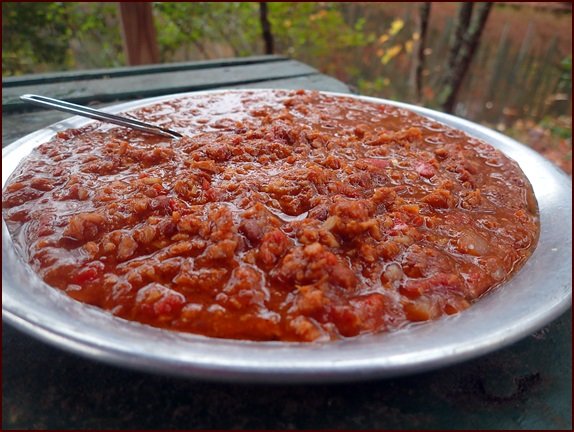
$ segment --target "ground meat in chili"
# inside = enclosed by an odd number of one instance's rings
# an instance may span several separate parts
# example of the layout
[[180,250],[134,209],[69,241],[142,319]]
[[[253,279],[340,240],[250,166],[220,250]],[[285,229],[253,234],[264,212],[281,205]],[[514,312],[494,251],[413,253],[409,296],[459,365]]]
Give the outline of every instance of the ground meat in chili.
[[82,302],[101,307],[120,317],[163,328],[223,338],[294,341],[330,339],[395,329],[411,322],[424,321],[463,310],[486,291],[508,279],[530,255],[538,237],[537,205],[530,184],[517,165],[496,149],[461,132],[399,108],[351,98],[303,91],[232,91],[173,99],[131,112],[132,116],[183,132],[187,137],[176,141],[99,123],[58,133],[52,140],[39,146],[15,171],[3,191],[3,215],[25,259],[46,282]]

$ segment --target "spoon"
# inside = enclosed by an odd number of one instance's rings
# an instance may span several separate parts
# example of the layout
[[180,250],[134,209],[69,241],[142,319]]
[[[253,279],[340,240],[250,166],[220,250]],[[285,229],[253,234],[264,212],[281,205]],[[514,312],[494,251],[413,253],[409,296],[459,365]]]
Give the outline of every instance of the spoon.
[[183,135],[179,133],[162,127],[137,120],[113,114],[64,101],[43,96],[28,94],[20,96],[21,100],[34,104],[62,111],[71,113],[85,117],[135,129],[146,132],[176,139],[180,139]]

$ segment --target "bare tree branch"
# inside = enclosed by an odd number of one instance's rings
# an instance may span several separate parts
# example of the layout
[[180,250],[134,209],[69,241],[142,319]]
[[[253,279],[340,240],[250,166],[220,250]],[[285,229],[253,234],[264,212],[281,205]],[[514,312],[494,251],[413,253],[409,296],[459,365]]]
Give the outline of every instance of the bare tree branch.
[[260,20],[262,32],[263,39],[265,48],[265,54],[273,54],[274,50],[274,43],[273,36],[271,30],[271,26],[270,22],[268,18],[268,6],[267,2],[259,2],[260,10]]
[[[443,110],[447,112],[453,112],[455,103],[462,83],[465,77],[478,45],[492,6],[491,2],[477,3],[477,7],[471,21],[468,12],[472,7],[467,7],[468,3],[462,3],[459,14],[459,18],[455,32],[455,36],[460,38],[452,42],[448,61],[448,65],[443,83],[443,89],[439,98]],[[465,30],[460,34],[461,28]]]
[[463,43],[465,34],[470,24],[473,7],[473,2],[462,2],[460,5],[458,15],[455,24],[455,28],[451,36],[449,47],[448,62],[447,69],[452,71],[457,61],[457,57]]
[[424,54],[426,37],[428,28],[428,24],[431,8],[431,2],[422,2],[419,8],[419,12],[418,27],[417,31],[419,35],[415,52],[413,75],[413,80],[415,97],[418,102],[422,102],[422,86],[423,88],[422,78],[425,60]]

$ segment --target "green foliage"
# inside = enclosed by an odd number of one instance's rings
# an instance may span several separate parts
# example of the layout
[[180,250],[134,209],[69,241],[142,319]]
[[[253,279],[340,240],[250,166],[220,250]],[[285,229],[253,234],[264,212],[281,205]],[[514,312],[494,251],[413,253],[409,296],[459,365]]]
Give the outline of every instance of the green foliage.
[[61,3],[8,3],[2,2],[2,73],[12,75],[39,71],[51,64],[63,68],[69,63],[68,48],[72,33],[67,24],[68,19],[67,10]]
[[353,23],[346,22],[341,9],[336,3],[296,2],[297,3],[278,2],[269,4],[269,13],[273,34],[280,52],[309,63],[320,68],[324,72],[334,74],[342,65],[335,59],[342,51],[365,46],[375,40],[375,34],[365,30],[366,18],[359,18]]
[[569,140],[571,146],[572,130],[572,126],[571,121],[564,117],[550,117],[546,116],[540,123],[540,127],[544,128],[544,129],[549,131],[552,137],[560,139]]
[[562,60],[561,65],[563,72],[567,73],[571,73],[572,69],[572,56],[570,55],[568,56]]
[[[195,2],[191,3],[158,2],[153,4],[162,61],[187,60],[202,58],[215,58],[229,56],[242,56],[258,54],[263,51],[259,13],[259,5],[254,2],[229,2],[219,3]],[[277,53],[294,57],[317,67],[326,73],[350,76],[359,76],[360,70],[354,63],[340,63],[341,52],[375,43],[376,33],[365,30],[366,19],[362,17],[353,22],[346,22],[340,5],[333,3],[303,3],[271,2],[269,6],[269,16]]]
[[358,78],[358,89],[360,94],[381,94],[388,88],[391,83],[389,78],[378,77],[373,80],[369,80],[362,78]]
[[560,63],[560,69],[561,73],[558,84],[558,90],[567,94],[570,94],[572,90],[572,56],[570,55],[563,59]]
[[[413,8],[395,3],[375,4],[344,2],[268,2],[268,12],[276,53],[302,61],[349,84],[363,94],[407,101],[413,95],[410,75],[413,49],[420,37],[415,30]],[[3,76],[61,70],[113,67],[125,65],[118,3],[57,2],[35,3],[2,2]],[[498,119],[509,101],[525,109],[523,114],[541,119],[546,115],[558,115],[571,112],[572,58],[564,49],[556,49],[557,37],[537,51],[525,52],[526,63],[516,66],[508,59],[516,58],[515,52],[527,45],[523,42],[510,40],[501,44],[501,36],[489,34],[480,62],[475,61],[463,103],[474,111],[469,116]],[[172,62],[263,54],[258,2],[153,2],[153,10],[161,62]],[[424,104],[431,105],[443,96],[441,82],[453,22],[447,18],[446,24],[429,28],[426,44],[423,95]],[[523,18],[525,13],[533,20],[541,14],[520,9],[520,16],[507,16],[508,23],[526,25]],[[507,81],[515,84],[509,94],[500,90],[507,87]],[[476,108],[487,104],[494,107],[487,110]],[[551,20],[541,21],[555,23],[557,18],[553,15]],[[441,6],[437,6],[432,14],[438,14]]]
[[70,45],[74,64],[76,68],[101,68],[123,66],[125,62],[120,27],[120,22],[118,8],[116,3],[93,2],[95,3],[77,2],[79,3],[65,3],[69,9],[68,14],[69,18],[68,23],[73,35]]
[[174,57],[182,56],[186,59],[197,58],[193,51],[198,51],[199,56],[206,58],[221,57],[221,52],[225,52],[225,48],[230,47],[229,55],[236,56],[245,56],[257,52],[260,39],[260,34],[257,3],[231,2],[212,3],[208,2],[155,2],[154,9],[159,43],[162,61],[173,61]]
[[[53,70],[119,66],[125,62],[121,41],[118,7],[115,3],[52,2],[48,3],[3,3],[3,74],[12,75]],[[224,57],[254,55],[262,52],[261,30],[259,20],[259,5],[255,2],[154,2],[153,8],[162,62]],[[269,16],[278,53],[286,54],[316,66],[325,72],[335,74],[342,68],[345,75],[356,76],[361,70],[351,64],[341,63],[339,54],[345,50],[368,46],[377,42],[377,34],[366,29],[366,17],[361,17],[352,22],[346,21],[340,5],[336,3],[305,3],[271,2],[269,6]],[[402,29],[402,22],[396,20],[390,30],[392,37]],[[396,55],[391,49],[385,63]]]
[[42,3],[10,3],[2,2],[2,45],[3,75],[16,75],[54,70],[116,66],[123,63],[123,56],[119,26],[115,4],[109,3],[50,2]]

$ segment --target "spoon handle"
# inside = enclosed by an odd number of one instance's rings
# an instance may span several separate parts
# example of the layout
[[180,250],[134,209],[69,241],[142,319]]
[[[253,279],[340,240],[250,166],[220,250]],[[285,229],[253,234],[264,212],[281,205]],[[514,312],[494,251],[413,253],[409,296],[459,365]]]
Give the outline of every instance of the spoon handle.
[[28,94],[20,96],[21,100],[34,104],[62,111],[67,112],[101,121],[123,126],[158,135],[174,138],[180,138],[183,136],[180,133],[164,128],[133,119],[112,114],[102,111],[60,100],[38,95]]

